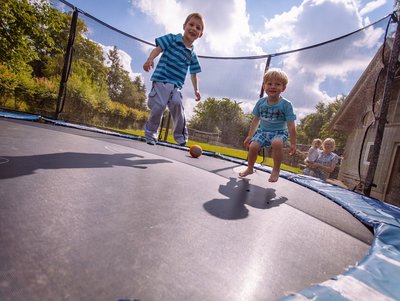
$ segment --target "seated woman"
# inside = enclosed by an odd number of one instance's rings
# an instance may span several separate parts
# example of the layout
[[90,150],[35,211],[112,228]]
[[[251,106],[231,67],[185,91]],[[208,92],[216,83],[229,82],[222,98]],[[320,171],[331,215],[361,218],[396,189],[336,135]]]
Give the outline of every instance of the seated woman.
[[333,172],[339,160],[339,156],[332,151],[335,149],[335,140],[332,138],[328,138],[323,141],[322,146],[323,150],[319,154],[317,158],[314,162],[309,161],[306,157],[305,161],[306,167],[303,172],[303,174],[319,178],[325,181],[329,176],[331,172]]

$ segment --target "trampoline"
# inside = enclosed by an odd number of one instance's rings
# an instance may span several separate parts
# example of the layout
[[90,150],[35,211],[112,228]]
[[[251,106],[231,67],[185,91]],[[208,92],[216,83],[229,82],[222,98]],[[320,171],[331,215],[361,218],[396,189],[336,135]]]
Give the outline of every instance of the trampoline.
[[[398,208],[372,200],[348,197],[352,192],[322,182],[284,172],[278,183],[268,183],[266,171],[261,168],[246,178],[239,178],[238,171],[244,168],[242,160],[206,154],[197,159],[190,157],[187,148],[162,145],[150,146],[140,140],[79,127],[60,126],[55,122],[33,122],[44,118],[26,115],[21,118],[3,112],[0,119],[0,300],[278,300],[349,300],[352,294],[361,300],[399,300],[400,256]],[[345,199],[343,204],[330,195]]]

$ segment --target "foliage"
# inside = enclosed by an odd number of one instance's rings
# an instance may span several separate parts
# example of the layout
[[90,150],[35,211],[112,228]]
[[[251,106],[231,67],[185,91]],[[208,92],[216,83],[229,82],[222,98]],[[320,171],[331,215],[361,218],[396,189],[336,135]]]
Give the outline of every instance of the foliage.
[[48,1],[44,0],[29,1],[27,0],[2,0],[2,8],[0,12],[0,62],[6,65],[15,71],[17,71],[24,68],[25,64],[37,61],[55,52],[57,48],[53,38],[53,34],[60,32],[62,24],[57,11],[50,7]]
[[73,61],[71,69],[72,71],[68,83],[67,95],[67,99],[72,98],[88,104],[92,110],[96,108],[100,109],[101,112],[107,105],[109,98],[106,91],[102,90],[100,83],[95,81],[90,77],[91,65],[84,60],[79,59]]
[[109,89],[109,94],[110,98],[115,100],[119,100],[121,92],[122,92],[124,77],[128,76],[128,72],[122,68],[119,57],[117,48],[114,45],[114,48],[110,50],[108,54],[108,58],[111,63],[111,65],[108,71],[107,78],[107,82]]
[[0,95],[5,96],[9,95],[13,93],[17,84],[17,80],[16,76],[9,67],[0,63]]
[[31,69],[21,70],[16,74],[11,71],[7,66],[0,64],[0,87],[1,103],[10,108],[17,110],[26,110],[30,111],[41,110],[54,110],[54,107],[57,95],[58,86],[53,81],[46,78],[36,78],[31,76]]
[[130,107],[139,109],[146,110],[145,100],[146,100],[144,87],[140,81],[140,77],[136,77],[134,81],[131,80],[128,72],[124,70],[121,64],[119,55],[118,50],[115,45],[114,48],[109,51],[108,55],[111,65],[108,71],[107,78],[107,84],[109,88],[109,95],[112,100],[120,102]]
[[[11,109],[27,111],[31,113],[54,113],[58,96],[59,85],[64,66],[64,52],[69,38],[72,13],[63,13],[52,7],[48,0],[1,0],[2,6],[0,13],[0,105]],[[111,66],[107,68],[101,46],[87,38],[88,29],[84,21],[78,18],[75,37],[72,65],[67,84],[67,90],[64,109],[62,113],[63,118],[85,123],[90,123],[102,126],[110,126],[115,125],[127,127],[136,126],[142,127],[148,115],[146,104],[145,88],[139,76],[131,80],[127,71],[123,70],[116,47],[110,52]]]
[[247,115],[243,113],[239,103],[228,98],[218,99],[212,98],[210,97],[196,106],[194,110],[194,115],[189,123],[189,127],[203,131],[215,133],[219,133],[221,138],[222,143],[233,145],[238,147],[242,147],[242,143],[244,140],[248,130],[250,121]]
[[340,97],[337,97],[334,101],[329,103],[326,106],[321,100],[316,106],[316,112],[312,113],[301,119],[300,123],[297,127],[297,143],[302,144],[311,144],[311,141],[316,138],[324,139],[330,137],[335,139],[337,149],[344,148],[347,136],[345,134],[329,129],[329,125],[333,118],[335,114],[341,106],[345,98],[344,96]]

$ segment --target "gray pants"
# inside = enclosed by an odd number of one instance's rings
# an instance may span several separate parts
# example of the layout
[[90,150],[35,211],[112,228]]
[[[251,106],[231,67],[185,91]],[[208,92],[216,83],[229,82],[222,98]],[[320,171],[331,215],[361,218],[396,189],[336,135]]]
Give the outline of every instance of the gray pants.
[[188,134],[182,101],[182,94],[174,84],[168,83],[153,82],[152,89],[148,97],[148,106],[151,110],[149,118],[145,125],[145,136],[147,141],[157,141],[158,137],[158,131],[163,113],[167,106],[172,116],[174,125],[173,134],[175,141],[179,144],[183,144],[187,142]]

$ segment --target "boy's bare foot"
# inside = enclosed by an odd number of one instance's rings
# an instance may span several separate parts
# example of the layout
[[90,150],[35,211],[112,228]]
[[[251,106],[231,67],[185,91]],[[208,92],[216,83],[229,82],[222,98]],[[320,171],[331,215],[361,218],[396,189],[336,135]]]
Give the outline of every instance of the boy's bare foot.
[[268,180],[270,182],[277,182],[279,178],[279,171],[272,170],[271,174]]
[[245,176],[249,175],[253,173],[253,170],[251,169],[247,169],[239,173],[239,176],[242,177],[247,177]]

